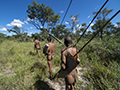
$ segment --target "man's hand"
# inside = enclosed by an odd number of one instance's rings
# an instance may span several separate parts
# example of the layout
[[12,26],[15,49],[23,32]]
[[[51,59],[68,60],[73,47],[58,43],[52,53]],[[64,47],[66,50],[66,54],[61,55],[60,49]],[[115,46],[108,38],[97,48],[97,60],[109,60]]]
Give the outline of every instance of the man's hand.
[[78,58],[76,61],[77,65],[78,64],[80,63],[80,59]]

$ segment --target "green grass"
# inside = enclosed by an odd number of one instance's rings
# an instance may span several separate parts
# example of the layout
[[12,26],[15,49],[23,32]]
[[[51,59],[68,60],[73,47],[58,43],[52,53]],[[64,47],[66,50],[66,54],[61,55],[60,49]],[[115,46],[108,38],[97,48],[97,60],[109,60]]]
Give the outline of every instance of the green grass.
[[[39,58],[34,49],[34,42],[19,42],[7,40],[0,42],[0,89],[1,90],[37,90],[41,85],[45,85],[46,84],[44,81],[45,79],[49,77],[49,72],[46,57],[42,52],[42,49],[40,51],[40,56]],[[105,42],[95,39],[88,45],[79,53],[80,59],[81,60],[79,66],[84,67],[86,67],[88,69],[85,74],[84,77],[84,79],[88,81],[89,83],[87,87],[86,86],[86,90],[119,90],[120,88],[120,65],[119,61],[120,57],[119,46],[120,48],[120,43],[116,41],[109,40]],[[65,46],[60,44],[56,41],[54,41],[55,45],[55,57],[53,61],[52,59],[53,68],[57,66],[58,67],[60,67],[61,60],[61,51]],[[79,49],[88,41],[86,39],[82,39],[77,46],[78,50]],[[77,88],[80,89],[81,88],[81,81],[78,82],[80,82],[78,85],[77,83]],[[40,42],[42,48],[44,47],[45,42]],[[58,71],[60,68],[57,69],[57,70]]]
[[[46,71],[47,67],[46,57],[42,54],[42,49],[40,52],[40,59],[37,55],[36,52],[33,48],[34,44],[33,42],[19,42],[9,41],[7,40],[0,44],[1,49],[0,47],[0,65],[1,63],[0,72],[1,70],[0,75],[0,89],[7,89],[11,90],[19,88],[20,89],[24,89],[26,90],[36,82],[36,79],[34,79],[38,74],[41,78],[44,74],[45,77],[49,77],[45,74],[49,72]],[[43,46],[42,43],[41,45]]]

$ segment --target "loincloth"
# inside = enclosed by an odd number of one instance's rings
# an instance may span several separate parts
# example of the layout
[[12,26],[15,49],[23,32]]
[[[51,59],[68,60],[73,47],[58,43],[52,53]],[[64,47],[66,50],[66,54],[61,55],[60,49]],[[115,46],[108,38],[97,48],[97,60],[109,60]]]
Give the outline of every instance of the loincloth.
[[34,45],[34,46],[36,50],[40,50],[40,47],[38,45]]
[[54,59],[54,54],[48,54],[47,56],[47,60],[50,61]]
[[65,80],[68,84],[71,84],[75,85],[73,84],[78,83],[78,78],[77,69],[76,71],[69,74],[67,75],[72,76],[72,77],[74,81],[72,82],[74,83],[70,82],[70,78],[66,78],[68,77],[66,75]]
[[40,48],[35,48],[36,50],[40,50]]
[[73,77],[74,81],[74,82],[78,83],[78,80],[77,71],[73,74],[68,74],[71,75]]

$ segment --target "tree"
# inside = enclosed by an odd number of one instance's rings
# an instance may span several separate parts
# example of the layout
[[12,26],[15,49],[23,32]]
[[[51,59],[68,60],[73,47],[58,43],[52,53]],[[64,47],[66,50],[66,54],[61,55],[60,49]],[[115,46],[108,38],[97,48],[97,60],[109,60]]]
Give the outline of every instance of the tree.
[[29,22],[34,25],[37,29],[42,30],[44,29],[45,24],[49,24],[47,25],[51,28],[48,29],[48,33],[51,29],[52,31],[52,29],[56,24],[57,23],[59,22],[60,18],[59,13],[55,15],[55,13],[51,7],[47,6],[44,5],[46,4],[41,3],[43,4],[39,4],[35,1],[32,2],[33,5],[28,5],[28,10],[26,11],[28,14],[29,19],[30,17],[30,21]]
[[47,34],[44,32],[40,32],[39,36],[40,34],[40,40],[42,40],[42,41],[46,39],[47,41],[47,36],[46,38]]
[[[19,41],[25,41],[26,37],[27,39],[27,34],[29,33],[25,32],[24,33],[25,29],[22,28],[22,29],[17,26],[15,26],[11,29],[7,29],[8,32],[12,32],[16,34],[17,35],[12,35],[11,38],[19,38]],[[9,38],[9,37],[8,36],[8,38]]]
[[[101,20],[96,20],[94,25],[90,28],[93,28],[91,29],[95,31],[92,31],[95,33],[96,32],[100,29],[101,25],[100,27],[101,22],[100,24]],[[98,33],[98,36],[100,36],[100,33]]]
[[[108,10],[107,7],[103,9],[98,15],[97,19],[96,24],[94,24],[92,28],[94,31],[97,27],[98,29],[96,30],[99,30],[106,22],[107,21],[106,18],[107,15],[110,14],[111,11],[112,13],[113,9]],[[104,30],[106,29],[104,28],[100,33],[100,36],[102,40],[102,35]],[[95,14],[99,11],[95,12],[92,13]],[[95,27],[95,25],[96,25],[96,26]]]
[[91,38],[92,36],[92,31],[88,31],[86,35],[88,37],[86,38]]
[[0,33],[0,38],[5,38],[6,36],[6,34]]
[[110,22],[106,25],[106,29],[104,31],[105,34],[107,34],[107,36],[115,33],[116,29],[116,27]]
[[[80,31],[83,33],[85,30],[87,26],[86,22],[85,24],[84,22],[81,26]],[[83,36],[84,38],[84,35]]]
[[79,31],[80,27],[79,29],[80,25],[78,25],[79,21],[78,17],[79,15],[79,14],[74,16],[72,15],[70,15],[70,21],[67,21],[67,22],[70,26],[71,36],[72,38],[75,37],[76,34],[79,34],[75,32],[81,32]]
[[57,38],[61,39],[69,35],[70,34],[69,29],[65,29],[66,25],[57,25],[55,29],[54,27],[51,32],[53,34],[55,35],[53,36],[59,37]]
[[20,29],[19,27],[15,26],[11,29],[7,29],[8,32],[12,32],[16,34],[18,37],[22,37],[22,35],[24,31],[24,29]]
[[36,33],[34,34],[32,34],[31,37],[33,38],[37,37],[38,41],[40,37],[40,34]]
[[117,22],[117,27],[120,28],[120,22]]
[[120,36],[120,22],[115,23],[117,24],[116,31],[114,33],[118,36]]

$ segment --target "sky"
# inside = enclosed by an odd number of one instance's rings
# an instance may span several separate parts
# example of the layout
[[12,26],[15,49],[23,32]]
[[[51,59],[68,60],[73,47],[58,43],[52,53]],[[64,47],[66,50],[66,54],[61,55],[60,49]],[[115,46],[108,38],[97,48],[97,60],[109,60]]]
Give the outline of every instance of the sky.
[[[31,0],[0,0],[0,33],[3,33],[7,35],[12,35],[16,33],[10,33],[6,30],[8,29],[12,29],[16,24],[19,28],[24,29],[26,30],[24,31],[28,33],[28,35],[30,35],[36,33],[40,33],[40,30],[37,30],[33,25],[26,22],[23,20],[28,20],[27,12],[26,11],[28,8],[29,3],[31,6],[33,0]],[[62,24],[65,24],[68,28],[69,26],[66,22],[66,21],[70,21],[70,17],[68,16],[72,15],[74,16],[78,14],[80,14],[79,15],[78,19],[80,20],[79,25],[83,24],[81,23],[86,23],[88,25],[92,20],[94,16],[92,13],[99,10],[106,1],[107,0],[73,0],[70,7]],[[64,16],[69,4],[71,0],[34,0],[35,1],[39,4],[39,3],[42,4],[42,3],[46,5],[47,6],[49,6],[54,10],[55,14],[59,13],[61,17],[60,18],[60,23],[57,24],[60,24]],[[107,17],[107,18],[111,18],[119,9],[120,11],[120,0],[109,0],[107,4],[104,6],[107,7],[109,9],[113,9],[113,10]],[[116,25],[117,22],[120,22],[120,12],[111,22]],[[93,26],[95,22],[93,22],[92,24]],[[45,28],[47,28],[46,26]],[[90,27],[89,29],[91,29]]]

